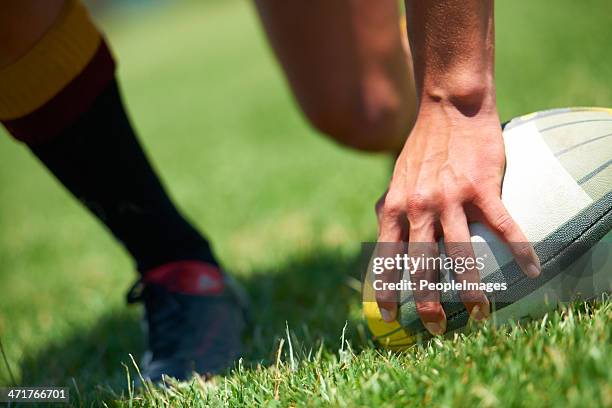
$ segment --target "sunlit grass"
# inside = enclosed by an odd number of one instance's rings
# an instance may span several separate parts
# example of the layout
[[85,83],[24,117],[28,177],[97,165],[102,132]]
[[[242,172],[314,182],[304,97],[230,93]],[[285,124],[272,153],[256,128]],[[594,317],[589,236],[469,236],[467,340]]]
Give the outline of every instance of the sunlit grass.
[[[181,208],[211,239],[222,261],[251,292],[255,325],[243,362],[232,372],[205,385],[196,382],[133,396],[133,404],[201,406],[210,404],[347,405],[557,405],[565,400],[574,405],[612,405],[610,382],[610,301],[590,308],[579,306],[521,328],[498,331],[487,329],[461,337],[420,345],[404,354],[392,355],[374,349],[360,316],[359,294],[347,284],[347,276],[357,274],[355,267],[361,241],[373,240],[376,229],[372,206],[389,176],[390,159],[347,151],[314,134],[300,116],[270,55],[248,2],[220,1],[161,6],[131,14],[107,16],[102,22],[119,58],[119,74],[131,116],[156,167]],[[128,404],[128,383],[122,362],[136,375],[128,353],[139,359],[142,349],[137,310],[125,307],[124,292],[136,276],[129,258],[90,215],[64,191],[23,147],[3,136],[0,142],[0,336],[16,381],[22,385],[53,384],[78,388],[83,404]],[[584,4],[565,0],[553,4],[525,0],[497,3],[498,38],[497,67],[499,108],[503,119],[544,108],[574,105],[612,105],[612,55],[609,51],[611,3],[604,0]],[[0,361],[0,384],[9,384],[12,379]],[[288,353],[289,338],[294,351],[294,371]],[[286,342],[277,360],[279,341]],[[340,340],[346,323],[345,341]]]

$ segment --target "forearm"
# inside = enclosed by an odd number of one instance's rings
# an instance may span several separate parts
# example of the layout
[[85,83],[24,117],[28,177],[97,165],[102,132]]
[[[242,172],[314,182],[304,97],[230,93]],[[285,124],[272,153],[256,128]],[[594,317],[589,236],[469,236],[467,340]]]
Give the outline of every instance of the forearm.
[[413,55],[415,78],[420,109],[425,108],[431,104],[447,103],[458,107],[470,116],[483,110],[495,110],[494,63],[494,37],[493,0],[406,0],[408,27],[410,44]]

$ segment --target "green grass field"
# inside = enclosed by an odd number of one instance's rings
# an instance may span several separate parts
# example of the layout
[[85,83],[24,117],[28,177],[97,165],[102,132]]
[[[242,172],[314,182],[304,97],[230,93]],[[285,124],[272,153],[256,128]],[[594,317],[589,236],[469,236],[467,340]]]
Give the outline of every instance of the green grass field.
[[[61,188],[27,150],[6,137],[0,138],[0,335],[12,374],[0,360],[0,384],[46,385],[69,386],[76,405],[161,406],[255,405],[284,406],[560,406],[612,406],[612,302],[574,306],[522,327],[474,330],[470,334],[432,341],[396,356],[374,348],[360,314],[359,293],[351,288],[361,241],[375,240],[374,202],[384,189],[391,165],[386,157],[360,154],[343,149],[314,133],[300,116],[265,43],[250,5],[242,1],[214,1],[170,6],[106,17],[101,21],[120,60],[119,71],[128,107],[142,140],[167,186],[185,213],[212,238],[219,257],[251,294],[255,324],[245,358],[229,373],[205,384],[196,381],[163,390],[145,390],[132,395],[123,363],[136,375],[128,353],[140,359],[143,343],[138,324],[139,309],[126,307],[123,296],[136,275],[127,256],[92,217]],[[587,2],[514,0],[497,2],[497,61],[498,99],[502,119],[545,108],[567,106],[612,106],[611,2],[602,0]]]

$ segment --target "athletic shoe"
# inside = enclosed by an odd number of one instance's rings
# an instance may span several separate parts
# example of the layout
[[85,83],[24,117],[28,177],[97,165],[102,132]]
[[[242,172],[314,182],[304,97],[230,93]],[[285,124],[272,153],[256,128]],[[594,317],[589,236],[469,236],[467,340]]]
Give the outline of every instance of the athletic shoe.
[[189,380],[194,373],[206,376],[219,373],[227,369],[240,356],[242,349],[241,336],[245,326],[245,296],[235,283],[222,273],[218,266],[198,261],[180,261],[163,265],[147,272],[130,290],[127,297],[128,303],[144,302],[143,328],[146,336],[147,349],[142,360],[140,369],[144,378],[153,382],[163,381],[163,376],[169,376],[181,380]]

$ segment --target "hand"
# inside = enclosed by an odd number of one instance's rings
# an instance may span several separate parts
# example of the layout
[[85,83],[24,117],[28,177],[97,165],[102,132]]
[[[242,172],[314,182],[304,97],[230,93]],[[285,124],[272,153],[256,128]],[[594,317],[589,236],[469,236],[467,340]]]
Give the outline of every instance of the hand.
[[[521,269],[531,278],[540,274],[540,263],[531,245],[505,208],[500,198],[505,159],[501,127],[495,106],[473,112],[460,109],[448,101],[421,106],[416,123],[397,161],[388,190],[377,205],[379,228],[378,242],[409,242],[408,256],[437,256],[437,239],[443,235],[447,256],[453,258],[474,257],[467,222],[481,222],[486,224],[506,242]],[[417,310],[426,328],[433,334],[442,334],[446,329],[446,317],[437,292],[415,290],[414,294]],[[482,320],[489,316],[490,308],[488,300],[482,291],[462,291],[459,296],[473,319]],[[397,293],[393,291],[377,291],[376,296],[383,320],[394,321],[397,315]],[[422,269],[413,274],[413,281],[424,279],[430,282],[438,282],[438,271]],[[479,272],[474,268],[454,277],[460,282],[479,282]],[[397,273],[387,272],[382,275],[383,281],[398,281]]]

